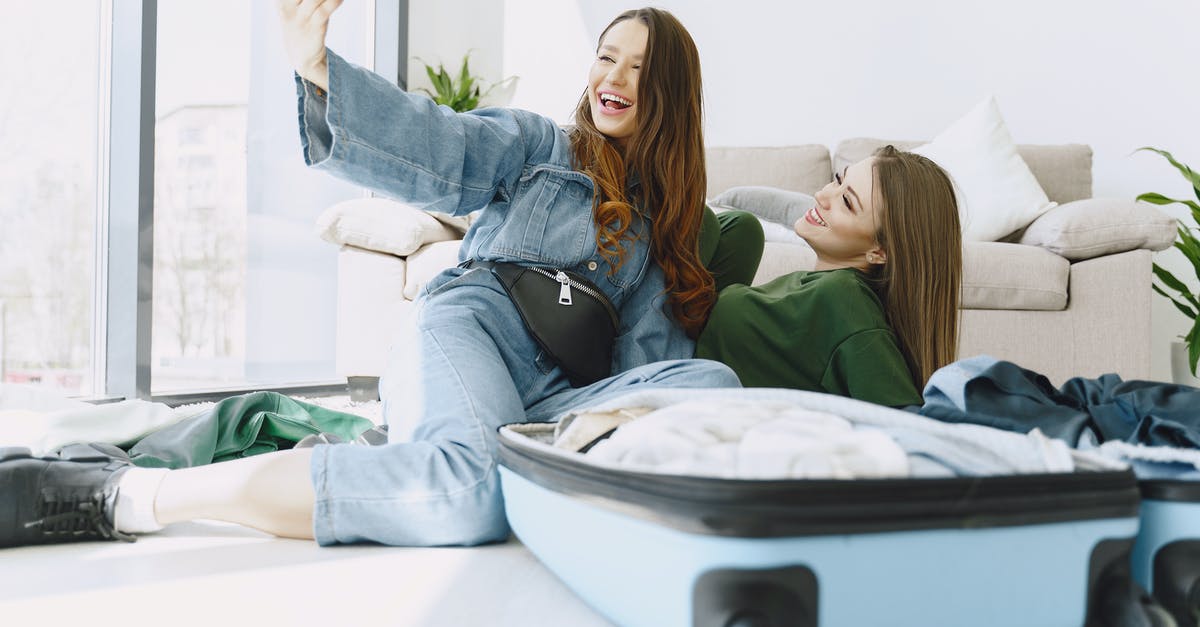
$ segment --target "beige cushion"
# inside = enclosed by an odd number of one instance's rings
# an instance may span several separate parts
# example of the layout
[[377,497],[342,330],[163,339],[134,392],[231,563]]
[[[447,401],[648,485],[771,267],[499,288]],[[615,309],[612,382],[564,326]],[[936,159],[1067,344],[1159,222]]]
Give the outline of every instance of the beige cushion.
[[1041,248],[1016,244],[996,242],[964,242],[963,253],[962,309],[1062,310],[1066,307],[1070,264],[1066,259]]
[[1177,221],[1148,203],[1105,198],[1081,200],[1064,204],[1046,213],[1028,227],[1021,236],[1020,243],[1044,248],[1070,260],[1081,260],[1141,248],[1157,251],[1168,248],[1176,238]]
[[[1017,152],[1025,162],[1051,201],[1063,203],[1092,197],[1092,151],[1089,146],[1077,144],[1051,145],[1017,144]],[[838,171],[871,155],[879,148],[890,143],[900,150],[911,150],[924,142],[908,140],[889,140],[874,138],[853,138],[841,141],[836,148],[831,164]]]
[[341,202],[326,209],[317,219],[316,232],[323,239],[332,243],[401,256],[406,256],[428,243],[462,238],[461,231],[434,218],[431,214],[401,202],[384,198],[361,198]]
[[731,187],[740,186],[767,186],[813,194],[831,180],[830,158],[828,148],[822,145],[810,144],[784,147],[717,147],[707,149],[707,197],[711,198]]
[[814,269],[816,262],[816,253],[806,244],[797,244],[773,242],[767,241],[764,246],[764,252],[754,279],[751,285],[760,285],[768,282],[783,275],[802,270],[808,271]]
[[[1007,243],[981,242],[964,243],[964,260],[961,309],[998,309],[1059,311],[1066,307],[1070,263],[1065,259],[1040,248]],[[800,270],[813,270],[816,260],[815,253],[806,245],[772,242],[767,242],[753,285],[760,285],[785,274]]]
[[836,147],[832,162],[834,170],[841,172],[847,167],[871,156],[879,149],[889,144],[902,151],[908,151],[926,142],[907,140],[892,140],[863,137],[842,140]]
[[1066,144],[1064,145],[1018,145],[1018,152],[1036,178],[1051,201],[1066,203],[1092,197],[1092,151],[1089,146],[1078,144]]

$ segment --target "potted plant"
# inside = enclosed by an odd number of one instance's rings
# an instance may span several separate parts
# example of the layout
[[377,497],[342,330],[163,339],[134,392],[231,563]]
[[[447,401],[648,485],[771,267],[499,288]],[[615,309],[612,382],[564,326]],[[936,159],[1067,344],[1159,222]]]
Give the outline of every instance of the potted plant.
[[[1200,239],[1196,238],[1200,230],[1200,188],[1200,175],[1185,164],[1178,162],[1169,152],[1151,147],[1143,147],[1138,151],[1150,151],[1161,155],[1185,177],[1192,187],[1197,200],[1175,199],[1156,193],[1143,193],[1136,199],[1158,205],[1181,204],[1189,207],[1192,220],[1190,225],[1181,219],[1174,248],[1180,250],[1191,264],[1198,280],[1200,280]],[[1189,287],[1170,272],[1156,263],[1153,268],[1154,275],[1162,284],[1155,283],[1152,288],[1159,294],[1169,299],[1172,304],[1191,321],[1190,331],[1183,338],[1183,345],[1173,348],[1173,352],[1186,352],[1186,368],[1194,378],[1197,374],[1197,365],[1200,360],[1200,293],[1193,292]],[[1177,372],[1174,377],[1179,381],[1181,374]],[[1179,360],[1173,353],[1173,361]],[[1168,289],[1175,293],[1169,295]]]
[[486,91],[482,89],[482,79],[469,71],[469,52],[463,59],[461,68],[456,78],[448,72],[441,63],[436,70],[429,64],[423,62],[428,76],[434,88],[433,92],[423,88],[419,90],[429,95],[438,105],[445,105],[457,112],[465,112],[477,108],[480,102],[496,89],[510,84],[517,77],[509,77],[489,87]]

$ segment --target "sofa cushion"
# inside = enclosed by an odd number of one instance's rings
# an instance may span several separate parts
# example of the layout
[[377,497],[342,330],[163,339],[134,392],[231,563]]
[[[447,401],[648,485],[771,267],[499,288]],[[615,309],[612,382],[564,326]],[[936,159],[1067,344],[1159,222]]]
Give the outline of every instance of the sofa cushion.
[[1148,203],[1106,198],[1081,200],[1060,205],[1037,219],[1020,236],[1019,243],[1041,247],[1073,261],[1082,260],[1142,248],[1156,251],[1168,248],[1176,238],[1177,221]]
[[[1017,144],[1017,152],[1025,162],[1051,201],[1063,203],[1089,198],[1092,194],[1092,151],[1089,146],[1078,144],[1048,145]],[[851,138],[838,143],[832,160],[833,166],[838,171],[871,155],[882,146],[890,144],[901,150],[911,150],[925,142],[909,140],[889,140],[874,138]]]
[[1036,178],[1050,200],[1059,203],[1065,203],[1090,198],[1092,194],[1092,151],[1089,146],[1080,144],[1066,144],[1062,145],[1018,145],[1018,152]]
[[[1070,264],[1066,259],[1040,248],[1008,243],[982,242],[964,243],[964,264],[960,308],[965,309],[1062,310],[1066,307]],[[815,253],[806,245],[772,242],[767,242],[753,285],[760,285],[790,272],[814,269],[816,260]]]
[[805,243],[798,244],[774,242],[767,241],[764,246],[764,251],[752,285],[760,285],[792,272],[803,270],[807,271],[814,269],[816,262],[816,253]]
[[707,197],[713,197],[731,187],[752,185],[769,186],[813,194],[831,180],[832,172],[828,148],[823,145],[810,144],[784,147],[719,147],[706,149]]
[[317,234],[323,239],[332,243],[401,256],[406,256],[428,243],[462,238],[462,232],[424,211],[391,199],[376,197],[352,199],[335,204],[324,211],[318,218],[315,226]]
[[1039,247],[999,242],[964,242],[961,309],[1059,310],[1066,309],[1070,266],[1066,259]]

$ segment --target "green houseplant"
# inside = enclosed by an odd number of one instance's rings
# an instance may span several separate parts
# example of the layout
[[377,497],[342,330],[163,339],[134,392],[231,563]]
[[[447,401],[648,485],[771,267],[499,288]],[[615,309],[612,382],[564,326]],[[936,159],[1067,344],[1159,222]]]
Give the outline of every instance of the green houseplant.
[[457,112],[469,111],[478,107],[481,99],[489,95],[492,91],[513,81],[516,77],[510,77],[483,90],[481,78],[471,73],[469,67],[469,53],[463,57],[462,64],[457,76],[451,75],[441,63],[435,69],[432,65],[423,62],[428,76],[435,90],[419,89],[428,95],[439,105],[445,105]]
[[[1150,151],[1161,155],[1185,177],[1192,186],[1196,200],[1170,198],[1158,193],[1143,193],[1136,199],[1158,205],[1181,204],[1189,207],[1192,223],[1188,224],[1181,220],[1174,248],[1180,250],[1191,264],[1196,275],[1200,280],[1200,239],[1196,238],[1200,230],[1200,189],[1200,175],[1185,164],[1179,163],[1170,152],[1151,147],[1142,147],[1138,151]],[[1155,283],[1152,288],[1159,294],[1169,299],[1172,304],[1192,322],[1191,329],[1183,339],[1187,347],[1188,366],[1195,377],[1200,359],[1200,293],[1193,293],[1187,285],[1161,266],[1154,264],[1153,271],[1160,284]],[[1166,289],[1175,293],[1170,295]]]

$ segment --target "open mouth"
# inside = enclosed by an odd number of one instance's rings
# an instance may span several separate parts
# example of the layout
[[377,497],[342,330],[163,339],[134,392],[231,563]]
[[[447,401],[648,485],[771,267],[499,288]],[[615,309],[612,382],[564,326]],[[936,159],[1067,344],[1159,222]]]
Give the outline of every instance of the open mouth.
[[820,215],[815,204],[804,216],[805,220],[813,224],[824,227],[828,227],[828,225]]
[[619,112],[633,106],[633,102],[627,99],[612,93],[603,92],[599,94],[598,100],[602,109],[608,112]]

